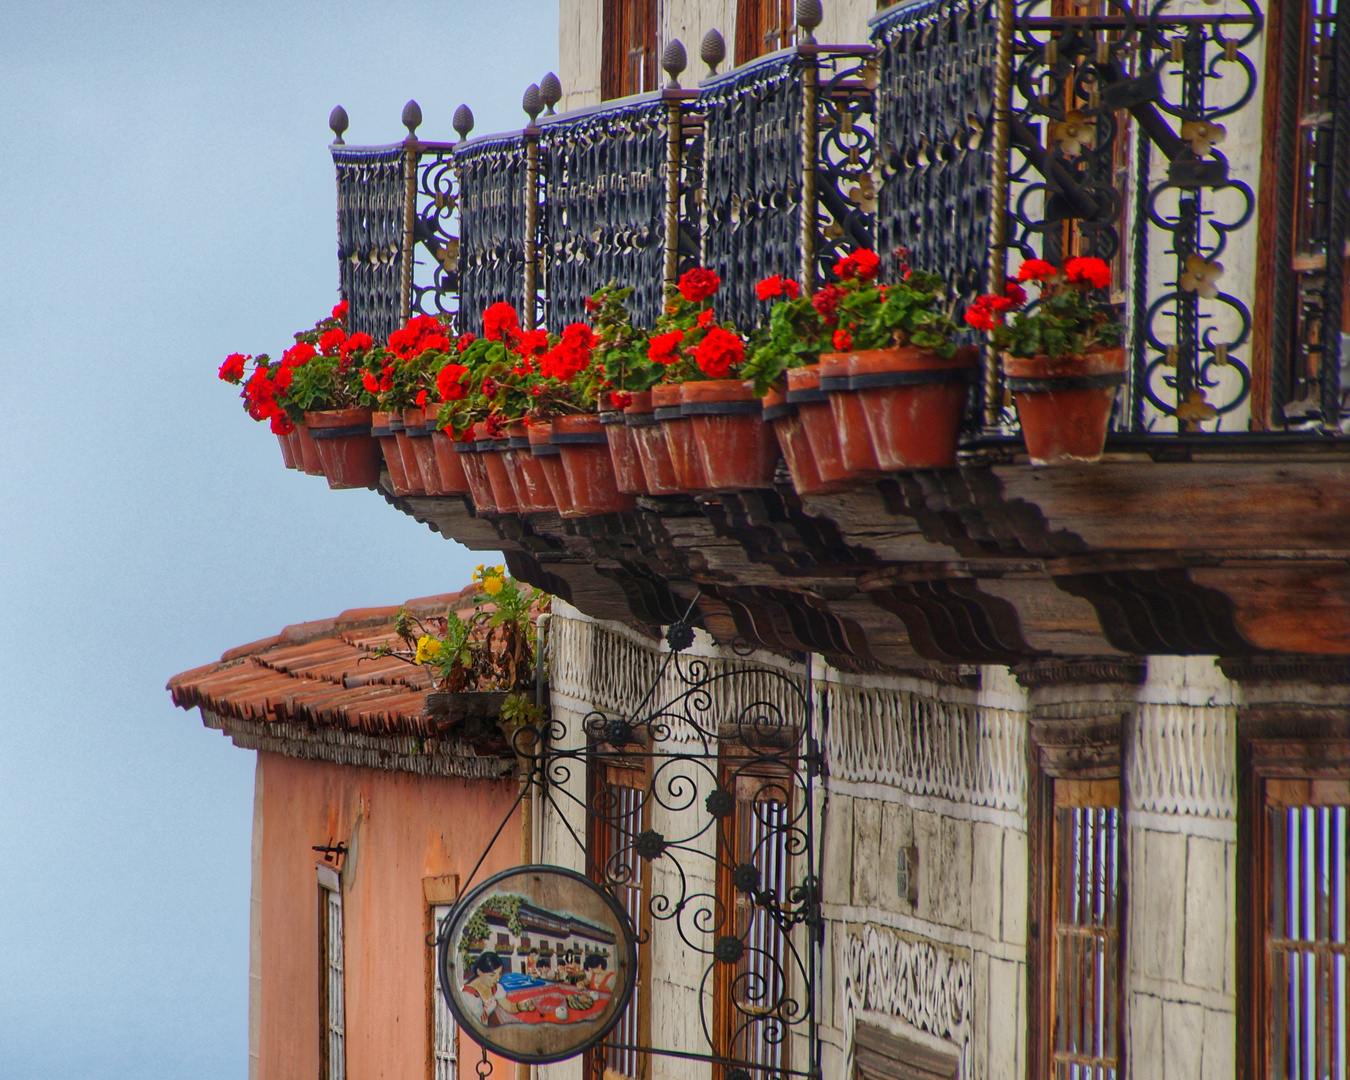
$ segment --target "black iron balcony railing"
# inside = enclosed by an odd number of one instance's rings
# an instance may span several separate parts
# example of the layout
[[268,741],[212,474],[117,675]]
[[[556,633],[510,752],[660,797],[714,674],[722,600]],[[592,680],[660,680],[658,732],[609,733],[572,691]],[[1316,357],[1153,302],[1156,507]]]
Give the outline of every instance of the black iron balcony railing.
[[[1306,0],[1280,20],[1278,49],[1254,0],[1180,13],[1172,1],[914,0],[877,15],[868,45],[824,46],[809,40],[719,75],[720,41],[703,52],[714,72],[696,90],[679,89],[685,51],[674,41],[664,57],[670,88],[570,114],[552,115],[557,80],[526,93],[530,125],[518,133],[467,140],[473,118],[457,113],[458,145],[418,142],[413,124],[403,145],[355,148],[335,143],[343,288],[355,328],[383,334],[411,311],[450,314],[471,330],[487,304],[506,299],[550,326],[581,317],[584,297],[613,278],[634,286],[637,317],[650,321],[659,309],[662,287],[695,261],[715,268],[725,281],[719,312],[747,326],[764,315],[753,286],[765,274],[794,274],[810,290],[844,248],[907,248],[911,264],[944,274],[960,303],[1000,282],[1022,259],[1098,255],[1114,266],[1111,296],[1126,323],[1133,368],[1112,420],[1117,436],[1235,433],[1271,427],[1340,434],[1346,410],[1340,385],[1345,243],[1350,224],[1350,73],[1350,34],[1336,36],[1342,15]],[[971,402],[970,438],[996,441],[1012,433],[1014,417],[993,356]],[[1311,117],[1293,137],[1275,121],[1303,108]],[[1265,45],[1267,90],[1249,52]]]

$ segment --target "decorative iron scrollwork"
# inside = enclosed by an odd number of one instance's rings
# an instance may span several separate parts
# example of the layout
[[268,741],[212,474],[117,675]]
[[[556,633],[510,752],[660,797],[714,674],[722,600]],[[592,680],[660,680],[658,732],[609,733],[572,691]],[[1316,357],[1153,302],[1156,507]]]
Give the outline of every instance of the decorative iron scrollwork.
[[526,245],[526,147],[524,135],[518,134],[485,138],[463,144],[454,152],[459,171],[460,244],[459,249],[460,329],[481,332],[481,313],[494,302],[507,301],[524,313],[523,287]]
[[459,220],[459,182],[452,144],[424,144],[420,145],[418,169],[417,211],[414,226],[414,240],[427,257],[414,260],[411,307],[417,313],[454,317],[459,314],[459,261],[460,239],[456,232]]

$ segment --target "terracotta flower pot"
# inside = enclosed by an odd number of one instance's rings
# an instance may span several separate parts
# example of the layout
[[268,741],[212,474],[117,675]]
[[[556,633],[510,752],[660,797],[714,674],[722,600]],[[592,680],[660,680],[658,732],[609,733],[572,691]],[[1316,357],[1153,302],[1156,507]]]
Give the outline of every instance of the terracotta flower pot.
[[842,488],[866,478],[867,474],[848,469],[845,465],[828,393],[820,388],[821,364],[787,370],[787,385],[786,402],[797,407],[797,413],[814,458],[814,465],[822,483]]
[[294,428],[290,433],[276,435],[281,451],[285,468],[292,469],[297,469],[295,434]]
[[552,423],[551,444],[558,447],[573,506],[584,516],[632,510],[634,504],[633,496],[619,491],[604,429],[597,414],[557,416]]
[[470,490],[464,468],[463,460],[455,451],[455,443],[451,434],[439,429],[432,432],[430,437],[437,462],[441,493],[448,495],[457,495],[468,494]]
[[381,451],[378,443],[371,433],[371,410],[366,408],[305,412],[306,427],[315,445],[330,489],[378,488],[381,469]]
[[1051,359],[1042,355],[1026,360],[1005,355],[1003,362],[1006,384],[1013,396],[1031,464],[1044,465],[1097,462],[1102,456],[1113,403],[1118,388],[1125,380],[1126,354],[1123,348],[1090,351],[1082,356]]
[[772,388],[761,400],[764,422],[772,427],[797,492],[802,495],[817,494],[835,489],[830,485],[823,483],[817,469],[814,455],[799,415],[798,406],[787,402],[785,390]]
[[556,511],[557,507],[546,474],[542,458],[536,458],[532,452],[527,427],[523,422],[509,425],[508,432],[510,449],[503,457],[522,513]]
[[633,494],[648,494],[646,481],[635,438],[626,424],[623,412],[617,409],[602,409],[598,415],[608,441],[608,447],[619,492]]
[[298,424],[286,438],[290,446],[291,456],[294,463],[293,467],[297,469],[302,469],[303,453],[301,442],[301,438]]
[[863,412],[877,462],[883,470],[954,468],[958,437],[964,415],[968,389],[977,369],[978,351],[969,347],[959,348],[950,360],[915,347],[859,351],[848,354],[849,388]]
[[849,353],[822,353],[820,359],[820,387],[830,398],[830,415],[834,417],[834,433],[839,442],[839,462],[856,477],[863,478],[881,473],[881,466],[872,447],[872,434],[867,428],[867,418],[857,394],[849,389]]
[[665,436],[670,457],[680,491],[689,493],[704,491],[709,487],[702,460],[697,450],[690,421],[680,409],[680,384],[663,384],[652,388],[653,413]]
[[325,475],[316,445],[305,424],[302,422],[295,425],[300,454],[297,460],[299,466],[307,475],[320,476]]
[[462,463],[475,513],[479,514],[490,513],[495,514],[497,510],[483,455],[478,453],[477,442],[473,440],[471,431],[470,438],[453,442],[454,449]]
[[426,411],[420,407],[402,410],[404,429],[405,445],[410,447],[424,491],[430,495],[444,494],[440,481],[439,468],[430,436],[431,430],[427,425]]
[[566,473],[562,464],[560,448],[552,444],[552,422],[534,422],[529,426],[528,435],[532,454],[541,464],[556,506],[561,517],[572,518],[583,516],[573,503]]
[[484,467],[492,495],[492,500],[498,513],[516,513],[519,508],[516,495],[500,451],[509,449],[509,439],[499,439],[491,437],[486,423],[478,423],[473,426],[473,433],[480,461]]
[[408,489],[408,494],[418,495],[426,493],[422,480],[420,468],[409,438],[406,433],[401,411],[389,413],[389,426],[395,438],[397,449],[402,461],[405,479]]
[[404,467],[403,459],[398,447],[394,430],[390,425],[392,414],[384,411],[372,411],[372,436],[376,438],[381,448],[385,464],[389,474],[393,494],[401,496],[411,493]]
[[780,450],[772,426],[763,421],[761,404],[750,383],[740,379],[691,381],[681,384],[681,412],[688,417],[710,490],[725,491],[771,488]]
[[624,419],[641,464],[648,493],[654,495],[667,495],[681,493],[682,487],[676,474],[663,426],[656,421],[652,391],[634,392],[632,403],[624,409]]

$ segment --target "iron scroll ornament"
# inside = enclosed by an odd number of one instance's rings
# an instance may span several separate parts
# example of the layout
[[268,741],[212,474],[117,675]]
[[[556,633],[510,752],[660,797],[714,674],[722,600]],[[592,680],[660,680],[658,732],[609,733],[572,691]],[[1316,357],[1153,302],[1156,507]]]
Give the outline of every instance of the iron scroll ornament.
[[[637,975],[637,946],[626,914],[611,895],[585,876],[561,867],[537,864],[510,868],[491,877],[456,903],[437,939],[437,971],[440,990],[461,1030],[486,1050],[522,1064],[545,1064],[576,1057],[607,1037],[621,1019],[633,993]],[[510,970],[512,956],[503,960],[488,940],[491,912],[495,912],[518,956],[530,952],[530,931],[551,935],[540,944],[559,943],[558,966],[548,965],[550,974],[563,972],[563,945],[585,959],[574,965],[584,981],[586,971],[602,971],[599,990],[586,981],[580,983]],[[470,994],[480,1002],[481,1016],[471,1012]],[[506,1012],[522,1019],[502,1023]],[[481,931],[473,924],[483,915]]]

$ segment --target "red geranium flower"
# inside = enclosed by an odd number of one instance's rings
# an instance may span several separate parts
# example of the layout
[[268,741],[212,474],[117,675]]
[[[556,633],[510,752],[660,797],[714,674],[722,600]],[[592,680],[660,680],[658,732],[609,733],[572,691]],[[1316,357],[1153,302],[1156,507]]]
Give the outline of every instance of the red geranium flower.
[[477,336],[471,332],[467,332],[459,336],[457,343],[457,348],[459,352],[463,352],[472,344],[477,340]]
[[354,353],[361,352],[373,347],[374,342],[371,336],[363,332],[359,332],[349,335],[342,343],[340,349],[340,356],[344,359],[351,357]]
[[[305,342],[300,342],[283,353],[281,362],[283,367],[292,368],[304,365],[314,358],[316,351],[313,346]],[[340,329],[332,332],[343,333]]]
[[548,347],[548,333],[543,330],[535,330],[521,332],[514,351],[525,357],[541,355]]
[[228,356],[218,371],[218,376],[221,380],[237,385],[243,378],[246,363],[251,357],[236,353]]
[[415,406],[422,407],[426,405],[428,394],[425,389],[420,389],[415,398]]
[[756,286],[757,297],[761,300],[768,300],[783,295],[784,289],[783,279],[778,275],[761,280]]
[[378,394],[380,390],[379,380],[369,371],[363,369],[361,374],[363,387],[368,392],[372,394]]
[[687,271],[680,277],[677,288],[686,301],[693,303],[701,302],[716,293],[721,283],[721,279],[715,272],[702,267],[697,267]]
[[610,393],[609,398],[611,407],[615,409],[623,409],[632,404],[633,396],[630,392],[622,391],[615,391]]
[[1036,259],[1027,259],[1020,267],[1017,274],[1017,281],[1024,281],[1033,280],[1040,281],[1054,277],[1057,272],[1055,267],[1047,261]]
[[682,330],[676,329],[667,333],[653,336],[649,339],[648,358],[653,362],[668,366],[679,359],[676,350],[685,335]]
[[337,304],[332,310],[331,317],[339,321],[345,322],[349,309],[349,305],[348,301],[344,299]]
[[835,349],[842,352],[852,349],[852,339],[850,333],[846,330],[841,328],[835,330],[832,336],[832,343]]
[[1069,260],[1064,267],[1065,274],[1070,282],[1088,282],[1093,288],[1102,289],[1109,287],[1111,277],[1110,267],[1102,259],[1094,257],[1078,257]]
[[450,362],[440,369],[437,375],[437,388],[442,400],[447,402],[462,399],[467,393],[462,381],[469,371],[466,366]]
[[283,411],[278,411],[270,417],[270,426],[273,434],[282,435],[288,435],[295,430],[295,426],[288,415]]
[[504,302],[497,302],[488,307],[483,314],[484,335],[488,340],[497,341],[503,340],[509,335],[512,339],[519,334],[519,322],[517,313],[513,306]]
[[745,343],[738,335],[719,327],[712,327],[695,349],[694,358],[701,371],[711,379],[721,379],[727,377],[732,367],[744,361]]
[[706,328],[711,324],[714,318],[714,312],[710,309],[701,312],[697,317],[697,326]]
[[585,301],[585,310],[589,313],[593,313],[599,310],[600,304],[591,297],[587,297]]
[[561,335],[562,343],[572,348],[578,348],[593,349],[597,343],[597,339],[588,324],[576,322],[565,327]]
[[877,275],[880,262],[879,256],[873,251],[865,249],[859,249],[839,260],[835,267],[835,273],[842,280],[856,279],[862,281],[870,280]]
[[827,285],[814,294],[811,299],[812,304],[818,314],[825,323],[832,325],[837,321],[837,306],[845,294],[843,289],[835,285]]
[[322,334],[319,340],[319,351],[326,356],[333,356],[338,354],[348,335],[345,330],[339,327],[335,327]]
[[1012,307],[1019,308],[1027,301],[1027,295],[1024,289],[1015,281],[1008,279],[1005,283],[1004,296],[1012,302]]

